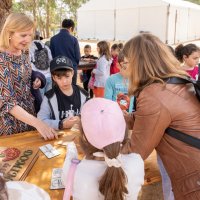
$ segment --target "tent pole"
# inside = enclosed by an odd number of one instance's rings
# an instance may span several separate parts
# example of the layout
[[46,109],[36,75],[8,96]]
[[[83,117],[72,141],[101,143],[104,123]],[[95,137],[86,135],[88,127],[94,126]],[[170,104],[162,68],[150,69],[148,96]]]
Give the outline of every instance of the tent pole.
[[166,31],[165,38],[165,42],[167,45],[169,41],[168,40],[168,35],[169,25],[169,21],[170,7],[170,3],[167,7],[167,13],[166,26]]

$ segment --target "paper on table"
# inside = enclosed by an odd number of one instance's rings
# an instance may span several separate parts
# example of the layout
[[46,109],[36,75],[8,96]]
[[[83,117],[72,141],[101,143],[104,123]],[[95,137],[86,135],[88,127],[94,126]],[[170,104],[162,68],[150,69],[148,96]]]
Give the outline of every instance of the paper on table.
[[62,176],[62,168],[54,168],[52,172],[51,183],[50,189],[62,189],[66,187],[63,185],[63,184],[61,176]]
[[51,144],[47,144],[38,148],[45,154],[47,158],[51,158],[56,156],[61,154],[60,153],[60,152],[54,148]]

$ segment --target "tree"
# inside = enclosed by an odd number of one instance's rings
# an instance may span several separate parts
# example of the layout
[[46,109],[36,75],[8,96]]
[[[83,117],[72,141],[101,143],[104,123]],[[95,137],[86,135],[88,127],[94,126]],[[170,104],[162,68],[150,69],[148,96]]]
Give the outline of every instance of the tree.
[[1,0],[0,7],[0,31],[1,29],[1,28],[4,22],[6,17],[9,13],[12,6],[12,0]]
[[186,0],[193,3],[200,4],[200,0]]
[[13,8],[12,6],[13,11],[18,12],[22,12],[27,14],[33,16],[35,23],[36,21],[37,29],[41,31],[43,37],[46,38],[50,37],[51,33],[51,31],[53,31],[57,30],[60,25],[62,20],[68,15],[72,16],[75,22],[77,21],[77,17],[76,13],[78,8],[84,3],[88,1],[89,0],[36,0],[21,0],[18,2],[13,1]]
[[69,10],[72,15],[74,20],[77,21],[77,9],[81,7],[81,5],[87,2],[89,0],[62,0],[68,5],[69,9]]

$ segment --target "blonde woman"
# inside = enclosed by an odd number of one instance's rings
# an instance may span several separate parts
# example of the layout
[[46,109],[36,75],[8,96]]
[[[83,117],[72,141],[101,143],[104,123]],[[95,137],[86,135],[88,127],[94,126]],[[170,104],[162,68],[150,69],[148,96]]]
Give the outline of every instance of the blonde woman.
[[200,199],[200,185],[199,181],[200,167],[200,151],[197,149],[170,136],[164,133],[168,127],[175,129],[193,137],[200,138],[200,109],[199,102],[196,96],[192,85],[180,84],[168,84],[169,77],[180,77],[187,78],[188,76],[186,72],[180,69],[180,64],[164,43],[157,37],[150,34],[144,33],[133,38],[126,43],[123,51],[125,55],[125,61],[127,65],[127,69],[129,76],[129,94],[137,96],[136,107],[136,111],[133,116],[132,121],[133,132],[132,133],[132,151],[141,155],[145,160],[155,148],[162,161],[167,172],[171,180],[173,192],[176,200],[195,200]]
[[[32,130],[32,127],[35,127],[42,136],[46,139],[52,139],[57,136],[54,130],[49,127],[43,122],[35,117],[34,108],[34,100],[30,90],[31,86],[31,78],[32,70],[29,61],[29,57],[27,49],[32,39],[34,28],[34,22],[30,19],[24,14],[13,13],[8,16],[2,30],[0,36],[0,135],[9,135],[26,131]],[[33,88],[38,89],[41,84],[40,78],[36,78],[33,83]]]

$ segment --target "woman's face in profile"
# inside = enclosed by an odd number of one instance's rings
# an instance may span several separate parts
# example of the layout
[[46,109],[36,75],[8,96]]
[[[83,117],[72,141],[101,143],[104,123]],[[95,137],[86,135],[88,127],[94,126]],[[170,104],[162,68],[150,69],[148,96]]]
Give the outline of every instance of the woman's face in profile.
[[14,50],[22,50],[26,48],[30,43],[32,40],[33,32],[33,28],[31,29],[26,31],[20,32],[15,32],[9,37],[11,38],[10,41],[10,48]]

